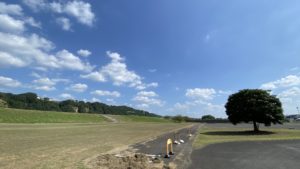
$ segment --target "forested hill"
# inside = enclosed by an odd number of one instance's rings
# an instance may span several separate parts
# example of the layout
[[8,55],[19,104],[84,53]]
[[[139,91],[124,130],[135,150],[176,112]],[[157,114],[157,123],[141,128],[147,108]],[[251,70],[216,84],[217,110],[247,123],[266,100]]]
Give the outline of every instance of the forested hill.
[[139,110],[126,106],[117,106],[107,105],[103,103],[95,102],[88,102],[73,100],[57,101],[53,101],[48,98],[41,98],[36,95],[38,94],[32,93],[15,94],[9,93],[4,93],[0,92],[0,107],[5,107],[23,109],[39,110],[56,111],[68,112],[89,113],[109,114],[126,115],[130,115],[153,116],[158,116],[158,115],[141,110]]

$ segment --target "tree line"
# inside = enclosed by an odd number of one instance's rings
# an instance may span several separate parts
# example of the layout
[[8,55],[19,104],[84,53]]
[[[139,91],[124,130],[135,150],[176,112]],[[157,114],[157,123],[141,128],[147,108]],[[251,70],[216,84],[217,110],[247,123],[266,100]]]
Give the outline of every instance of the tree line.
[[37,94],[31,92],[20,94],[4,93],[0,92],[0,97],[1,107],[5,107],[21,109],[39,110],[50,111],[72,112],[83,113],[95,113],[104,114],[127,115],[133,115],[150,116],[154,116],[158,117],[159,115],[142,110],[135,109],[127,106],[118,106],[108,105],[103,103],[97,102],[87,102],[75,100],[53,101],[46,97],[41,99]]

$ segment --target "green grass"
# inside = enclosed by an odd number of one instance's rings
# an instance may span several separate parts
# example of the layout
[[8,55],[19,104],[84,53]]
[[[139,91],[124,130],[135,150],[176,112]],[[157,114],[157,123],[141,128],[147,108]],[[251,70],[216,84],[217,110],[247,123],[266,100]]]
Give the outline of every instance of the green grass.
[[97,123],[106,121],[107,119],[100,115],[94,114],[86,114],[74,113],[58,112],[46,111],[28,110],[16,109],[4,108],[0,108],[0,123]]
[[111,116],[113,118],[114,118],[120,122],[151,122],[164,123],[168,123],[173,122],[173,121],[166,119],[158,117],[139,116],[131,115],[108,115]]
[[240,141],[261,141],[282,140],[291,140],[300,139],[300,130],[282,129],[277,128],[269,129],[265,129],[261,132],[257,134],[255,134],[251,131],[249,129],[243,128],[222,128],[204,127],[200,128],[200,129],[193,146],[196,148],[201,148],[210,144],[219,143],[229,142]]

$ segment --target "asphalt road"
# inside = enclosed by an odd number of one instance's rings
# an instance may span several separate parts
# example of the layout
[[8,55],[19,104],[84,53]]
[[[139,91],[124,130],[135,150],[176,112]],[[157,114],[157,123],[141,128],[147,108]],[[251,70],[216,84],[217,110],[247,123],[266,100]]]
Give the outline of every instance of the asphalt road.
[[[161,157],[160,159],[164,161],[166,165],[167,164],[171,163],[169,162],[174,162],[177,166],[179,165],[181,166],[177,168],[183,168],[183,166],[188,166],[190,161],[189,159],[192,151],[192,143],[195,136],[196,132],[200,125],[201,124],[196,124],[189,128],[181,129],[181,130],[174,132],[167,133],[152,140],[144,143],[134,144],[136,145],[131,146],[131,148],[135,149],[137,153],[142,153],[150,155],[156,155]],[[179,145],[173,144],[173,149],[174,155],[170,156],[170,158],[169,159],[165,158],[164,157],[166,153],[166,143],[168,138],[171,138],[172,140],[176,139],[177,140],[181,139],[185,141],[185,143]],[[191,131],[192,137],[188,136]],[[180,159],[175,157],[180,156]]]
[[192,164],[188,169],[300,169],[300,141],[294,140],[292,141],[274,141],[244,142],[237,142],[216,144],[210,145],[202,149],[196,150],[193,151],[191,156]]

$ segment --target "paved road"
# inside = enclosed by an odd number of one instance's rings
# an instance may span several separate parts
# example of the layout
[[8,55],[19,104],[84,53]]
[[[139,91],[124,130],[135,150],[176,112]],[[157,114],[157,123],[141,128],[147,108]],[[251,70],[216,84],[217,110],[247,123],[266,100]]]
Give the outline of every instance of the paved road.
[[[189,159],[192,151],[192,143],[194,138],[196,134],[197,129],[199,128],[200,124],[196,124],[191,127],[192,128],[187,128],[179,130],[180,131],[168,133],[158,137],[156,139],[149,141],[145,143],[141,143],[131,146],[131,148],[136,149],[136,152],[141,153],[152,155],[159,155],[162,157],[166,154],[166,142],[168,138],[174,139],[175,136],[177,140],[178,139],[182,139],[186,142],[185,143],[178,145],[173,144],[173,150],[175,154],[176,155],[172,155],[170,159],[162,158],[160,158],[167,164],[171,162],[174,162],[178,167],[178,165],[182,166],[177,168],[183,168],[183,166],[187,166],[190,161]],[[193,136],[194,137],[187,137],[190,131]],[[181,158],[176,158],[178,156]]]
[[216,144],[210,145],[202,149],[193,151],[191,159],[192,159],[192,164],[188,169],[300,169],[300,141],[293,140],[295,141],[273,141],[265,142],[261,141],[259,142],[237,142]]

